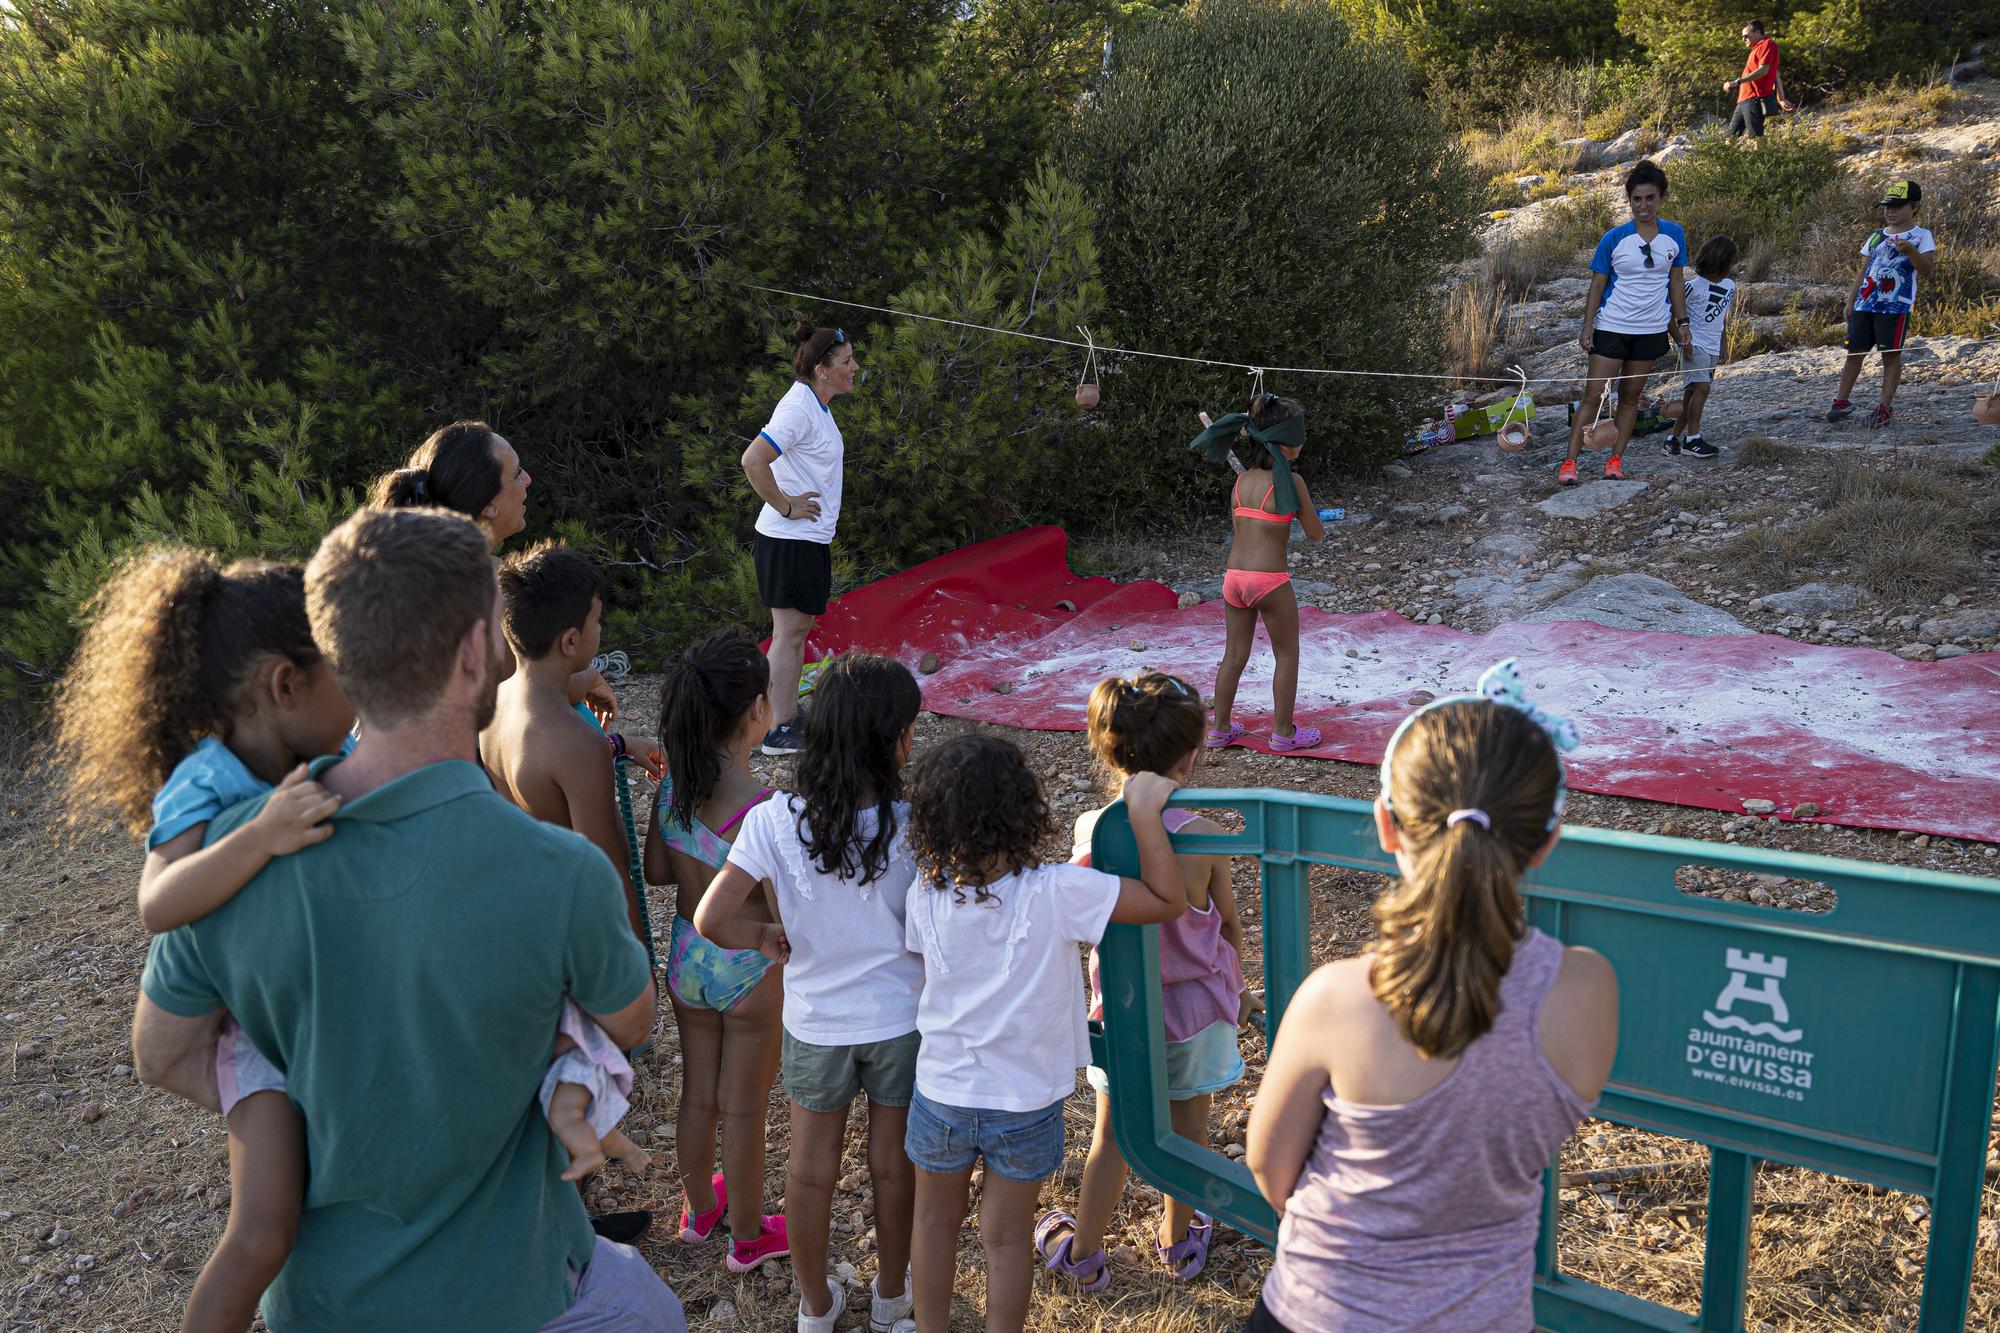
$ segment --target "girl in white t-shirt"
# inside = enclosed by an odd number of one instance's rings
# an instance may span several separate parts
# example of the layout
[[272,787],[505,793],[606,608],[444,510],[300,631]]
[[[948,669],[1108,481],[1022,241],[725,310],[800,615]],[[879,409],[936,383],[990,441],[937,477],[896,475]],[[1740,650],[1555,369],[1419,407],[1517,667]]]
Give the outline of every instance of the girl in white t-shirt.
[[[720,946],[758,949],[785,967],[781,1069],[792,1116],[785,1199],[793,1266],[800,1293],[798,1333],[832,1333],[846,1305],[842,1285],[824,1280],[832,1203],[850,1105],[860,1091],[868,1096],[869,1162],[879,1265],[872,1293],[870,1328],[887,1333],[911,1314],[907,1277],[914,1178],[904,1143],[918,1052],[918,1000],[923,984],[923,963],[905,944],[906,899],[916,871],[901,832],[908,816],[900,776],[912,745],[922,692],[907,667],[885,657],[849,653],[836,658],[819,677],[796,769],[797,792],[752,809],[695,915],[696,929]],[[761,882],[769,882],[776,920],[768,923],[741,914]]]
[[[1161,926],[1158,938],[1171,1122],[1177,1135],[1206,1145],[1213,1094],[1241,1080],[1245,1071],[1236,1033],[1264,1004],[1244,986],[1241,963],[1243,938],[1226,856],[1185,854],[1177,858],[1187,891],[1189,910]],[[1120,790],[1140,773],[1154,772],[1185,782],[1200,754],[1206,721],[1201,696],[1184,681],[1167,673],[1145,671],[1130,679],[1108,678],[1093,688],[1087,709],[1090,747]],[[1086,1076],[1097,1094],[1095,1126],[1074,1216],[1060,1209],[1046,1213],[1036,1227],[1036,1249],[1048,1267],[1090,1292],[1102,1291],[1113,1278],[1105,1248],[1106,1230],[1122,1194],[1128,1168],[1113,1138],[1108,1077],[1093,1065]],[[1178,1281],[1192,1280],[1206,1265],[1213,1228],[1212,1220],[1171,1195],[1165,1199],[1155,1245],[1161,1264]],[[1072,861],[1089,865],[1093,833],[1102,810],[1092,810],[1076,820]],[[1173,809],[1163,816],[1169,832],[1220,833],[1220,827],[1186,809]],[[1094,953],[1091,962],[1091,1017],[1101,1017],[1102,986]]]
[[921,878],[908,904],[906,939],[925,966],[917,1019],[921,1042],[905,1147],[917,1170],[913,1256],[917,1327],[943,1330],[949,1323],[958,1234],[965,1217],[971,1168],[985,1160],[979,1220],[987,1267],[986,1328],[992,1333],[1023,1329],[1032,1287],[1032,1219],[1041,1183],[1061,1164],[1064,1105],[1089,1057],[1078,945],[1097,943],[1109,921],[1158,924],[1186,910],[1186,888],[1160,815],[1176,783],[1157,774],[1138,774],[1124,794],[1141,856],[1142,879],[1125,879],[1065,862],[1042,864],[1036,850],[1052,832],[1051,817],[1037,780],[1016,745],[989,734],[961,734],[925,753],[912,765],[909,841]]

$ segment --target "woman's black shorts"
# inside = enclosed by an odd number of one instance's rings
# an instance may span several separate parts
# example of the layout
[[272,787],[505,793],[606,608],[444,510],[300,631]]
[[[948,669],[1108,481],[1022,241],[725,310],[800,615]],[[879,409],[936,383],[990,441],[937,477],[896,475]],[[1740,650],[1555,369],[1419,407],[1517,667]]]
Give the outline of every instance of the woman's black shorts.
[[1656,361],[1667,353],[1669,343],[1668,335],[1665,331],[1649,334],[1632,334],[1597,330],[1593,332],[1592,355],[1619,361]]
[[753,558],[761,602],[769,609],[789,609],[816,616],[824,613],[831,590],[830,544],[811,541],[774,538],[760,532],[753,539]]

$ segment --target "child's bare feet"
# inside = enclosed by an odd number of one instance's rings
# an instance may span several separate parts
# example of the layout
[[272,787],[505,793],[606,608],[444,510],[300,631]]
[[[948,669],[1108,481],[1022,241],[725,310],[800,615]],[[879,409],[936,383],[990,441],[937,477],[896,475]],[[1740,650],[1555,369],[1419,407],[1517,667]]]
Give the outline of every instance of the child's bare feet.
[[631,1141],[622,1131],[614,1129],[602,1139],[602,1147],[604,1152],[624,1164],[630,1170],[637,1173],[646,1171],[650,1165],[652,1154]]
[[560,1177],[564,1180],[574,1181],[601,1167],[606,1159],[597,1135],[593,1132],[585,1117],[591,1097],[585,1088],[578,1084],[560,1083],[550,1099],[547,1118],[551,1129],[568,1153],[570,1164]]

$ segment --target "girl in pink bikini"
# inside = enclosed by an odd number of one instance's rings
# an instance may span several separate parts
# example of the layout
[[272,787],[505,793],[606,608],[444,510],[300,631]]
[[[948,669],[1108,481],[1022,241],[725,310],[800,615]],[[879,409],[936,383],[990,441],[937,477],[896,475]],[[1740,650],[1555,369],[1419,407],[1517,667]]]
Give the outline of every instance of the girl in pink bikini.
[[1258,617],[1262,617],[1276,660],[1272,678],[1273,721],[1268,748],[1279,753],[1313,748],[1322,741],[1320,729],[1294,726],[1293,715],[1299,667],[1299,608],[1286,563],[1291,521],[1296,517],[1309,540],[1320,541],[1324,532],[1306,482],[1290,471],[1304,444],[1304,412],[1295,400],[1258,392],[1245,412],[1228,414],[1208,427],[1189,447],[1224,462],[1233,448],[1247,448],[1242,460],[1250,465],[1237,478],[1231,493],[1234,536],[1223,584],[1227,638],[1214,689],[1213,726],[1203,742],[1209,749],[1230,746],[1245,736],[1245,726],[1231,720],[1237,687],[1252,650]]

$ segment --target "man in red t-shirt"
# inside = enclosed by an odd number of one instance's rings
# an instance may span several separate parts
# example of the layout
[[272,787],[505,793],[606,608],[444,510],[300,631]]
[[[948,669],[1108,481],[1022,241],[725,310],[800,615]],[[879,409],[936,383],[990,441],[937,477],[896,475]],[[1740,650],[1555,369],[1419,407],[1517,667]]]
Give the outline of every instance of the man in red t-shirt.
[[1779,73],[1779,51],[1776,43],[1765,34],[1761,20],[1752,19],[1742,30],[1741,39],[1750,48],[1741,77],[1723,82],[1723,90],[1736,90],[1737,103],[1729,125],[1730,136],[1746,134],[1754,139],[1763,136],[1765,116],[1780,109],[1791,110],[1790,104],[1783,101]]

